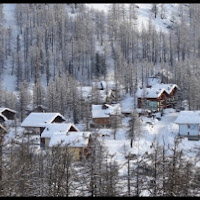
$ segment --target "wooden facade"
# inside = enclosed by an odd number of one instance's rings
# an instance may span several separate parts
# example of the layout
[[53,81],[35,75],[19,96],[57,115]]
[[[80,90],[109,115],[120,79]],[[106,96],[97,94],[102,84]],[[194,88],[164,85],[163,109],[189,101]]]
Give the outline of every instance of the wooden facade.
[[[175,104],[176,105],[178,100],[178,96],[177,93],[178,89],[179,88],[175,87],[174,88],[169,95],[166,91],[163,91],[161,94],[161,95],[156,98],[138,98],[138,108],[143,108],[151,110],[160,111],[163,109],[168,108],[175,108]],[[154,105],[152,108],[151,104]]]
[[97,125],[108,127],[110,127],[111,126],[110,117],[105,117],[107,118],[93,118],[93,122]]
[[178,95],[177,94],[178,89],[176,86],[169,95],[168,93],[167,99],[167,103],[166,101],[167,107],[168,108],[175,108],[175,106],[177,103],[178,99]]
[[[167,106],[167,94],[164,90],[159,97],[155,98],[138,98],[138,108],[143,108],[152,110],[156,109],[155,110],[159,111],[166,108]],[[152,102],[156,102],[155,106],[154,107],[156,108],[151,108],[150,103]]]

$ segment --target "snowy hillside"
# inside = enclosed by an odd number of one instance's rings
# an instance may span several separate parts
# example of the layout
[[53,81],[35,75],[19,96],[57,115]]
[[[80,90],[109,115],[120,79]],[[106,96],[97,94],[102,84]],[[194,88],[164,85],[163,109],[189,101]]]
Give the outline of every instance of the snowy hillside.
[[[178,22],[179,21],[179,17],[176,15],[178,12],[178,8],[179,4],[166,4],[168,3],[162,4],[157,4],[159,10],[162,6],[163,8],[165,17],[162,20],[160,15],[157,16],[157,18],[154,17],[151,12],[152,4],[140,4],[136,3],[138,16],[137,21],[139,31],[140,30],[142,30],[142,26],[145,26],[143,27],[148,28],[149,19],[151,19],[157,30],[157,31],[161,31],[168,32],[168,27],[170,27],[172,26],[174,22]],[[106,12],[107,12],[109,7],[112,4],[87,4],[88,7],[91,8]],[[124,4],[127,8],[129,4],[124,3]],[[174,21],[172,24],[172,17],[174,17]],[[187,4],[184,5],[187,6]]]
[[[162,5],[165,11],[165,18],[163,19],[162,20],[160,16],[157,16],[156,20],[152,15],[151,9],[152,5],[152,4],[137,4],[136,3],[138,16],[137,21],[137,25],[139,30],[141,31],[143,27],[148,28],[149,20],[150,19],[152,20],[152,24],[154,24],[157,30],[158,31],[162,31],[166,32],[168,31],[168,27],[171,27],[175,22],[177,23],[179,19],[179,17],[174,13],[177,13],[178,5],[180,4],[158,4],[158,8],[160,9],[161,5]],[[3,4],[4,24],[5,28],[11,28],[12,30],[12,48],[16,50],[16,35],[18,30],[17,28],[15,14],[15,10],[16,4]],[[5,88],[10,91],[14,91],[16,88],[16,77],[12,75],[11,76],[12,64],[11,56],[6,62],[4,68],[5,66],[4,74],[2,77],[2,81],[4,88]],[[112,4],[84,4],[87,5],[89,9],[90,8],[97,9],[97,10],[107,12],[109,7]],[[109,56],[108,54],[109,58],[107,58],[108,74],[107,78],[109,81],[109,79],[113,80],[113,72],[114,74],[113,67],[113,62],[110,55]],[[106,52],[103,49],[107,48],[107,47],[103,46],[105,47],[100,46],[98,42],[96,42],[96,51],[99,52]],[[174,22],[172,24],[171,19],[173,14],[174,18]],[[41,80],[41,82],[45,84],[45,80]],[[108,48],[109,48],[110,48],[110,44],[108,42]],[[126,7],[130,4],[124,4]],[[109,49],[106,51],[111,52],[110,51],[110,50]],[[74,17],[73,13],[71,16]],[[23,47],[23,43],[21,46]]]
[[[0,111],[0,121],[6,129],[0,129],[5,131],[5,140],[2,144],[4,155],[1,159],[5,162],[3,168],[0,164],[0,195],[23,196],[152,196],[185,196],[200,195],[199,189],[200,183],[196,175],[200,170],[200,140],[188,139],[190,132],[186,132],[186,137],[180,136],[180,127],[175,122],[181,110],[200,110],[200,85],[199,80],[200,70],[199,66],[200,58],[200,7],[190,6],[186,4],[138,4],[122,4],[116,7],[110,4],[3,4],[2,13],[0,37],[0,107],[16,110],[16,118],[11,120],[7,118]],[[71,150],[64,148],[64,153],[60,154],[60,150],[56,144],[66,144]],[[42,121],[41,113],[51,113],[51,119]],[[28,125],[23,126],[28,116],[36,112],[36,118],[31,118]],[[71,123],[67,131],[61,128],[60,123]],[[47,138],[41,137],[44,130],[49,133]],[[73,138],[73,132],[81,132],[79,136]],[[51,123],[58,123],[54,128],[50,131]],[[75,146],[80,142],[84,137],[84,145]],[[53,135],[55,143],[48,143]],[[78,160],[73,160],[72,153]],[[67,137],[72,139],[67,143]],[[199,130],[199,125],[194,126]],[[188,129],[192,127],[187,124]]]

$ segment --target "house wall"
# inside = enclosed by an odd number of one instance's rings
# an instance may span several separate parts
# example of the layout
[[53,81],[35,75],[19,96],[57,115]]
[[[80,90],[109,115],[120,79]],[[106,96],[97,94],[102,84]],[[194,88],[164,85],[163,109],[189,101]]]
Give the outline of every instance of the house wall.
[[199,125],[197,124],[180,124],[179,127],[179,134],[185,136],[189,136],[187,135],[194,136],[199,135]]
[[175,96],[177,89],[176,87],[171,91],[170,96],[170,97]]
[[93,122],[96,124],[104,126],[105,125],[106,126],[112,124],[110,122],[110,118],[93,118]]
[[83,148],[81,147],[69,147],[70,152],[72,153],[75,161],[77,161],[81,160],[81,156],[82,157],[81,155],[83,154]]
[[[166,96],[165,95],[158,98],[147,98],[143,100],[147,100],[145,101],[148,102],[144,107],[144,108],[149,109],[158,110],[159,112],[160,108],[166,108]],[[142,108],[142,99],[140,98],[138,98],[138,108]],[[156,104],[157,102],[157,106]],[[152,106],[153,104],[153,108]]]
[[50,138],[45,138],[45,148],[46,150],[49,146],[50,140]]

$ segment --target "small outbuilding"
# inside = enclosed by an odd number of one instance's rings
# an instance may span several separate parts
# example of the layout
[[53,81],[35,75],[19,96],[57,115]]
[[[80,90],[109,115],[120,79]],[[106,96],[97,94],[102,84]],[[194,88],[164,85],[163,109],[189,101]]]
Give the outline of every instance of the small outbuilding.
[[179,125],[179,130],[178,135],[181,136],[186,137],[190,140],[199,140],[200,138],[200,111],[183,111],[179,112],[177,119],[176,118],[175,123]]
[[111,127],[112,123],[117,120],[118,122],[119,124],[120,122],[121,108],[120,104],[114,104],[110,105],[108,104],[104,104],[102,105],[92,105],[92,118],[93,122],[96,126],[103,127]]

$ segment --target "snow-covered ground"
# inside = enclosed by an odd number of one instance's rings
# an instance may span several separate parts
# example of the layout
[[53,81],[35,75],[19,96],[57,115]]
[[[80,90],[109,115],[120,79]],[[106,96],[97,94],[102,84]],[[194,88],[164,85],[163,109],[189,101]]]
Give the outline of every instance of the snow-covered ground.
[[[177,118],[178,114],[174,109],[166,109],[163,116],[162,116],[160,121],[155,118],[155,119],[144,117],[145,116],[140,117],[142,123],[141,136],[137,137],[133,144],[133,148],[130,148],[130,139],[128,139],[127,134],[128,129],[126,123],[123,123],[124,127],[118,129],[116,135],[115,141],[113,137],[113,132],[108,130],[103,130],[101,131],[108,134],[102,138],[102,142],[106,147],[109,155],[112,155],[115,160],[120,164],[126,163],[125,155],[129,153],[139,155],[143,155],[147,152],[151,152],[151,146],[154,141],[157,141],[162,147],[164,140],[166,147],[172,148],[174,144],[174,139],[177,137],[179,128],[177,124],[174,123],[175,119]],[[180,143],[179,148],[183,150],[185,156],[189,159],[194,157],[194,153],[191,152],[192,149],[194,149],[200,145],[200,141],[190,141],[186,138],[182,138]],[[126,168],[122,168],[120,173],[126,173]],[[126,121],[127,116],[122,121]],[[145,123],[147,122],[151,122],[153,124]]]

